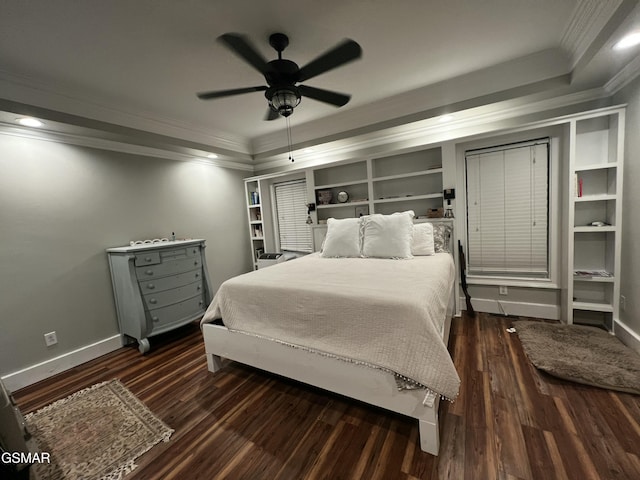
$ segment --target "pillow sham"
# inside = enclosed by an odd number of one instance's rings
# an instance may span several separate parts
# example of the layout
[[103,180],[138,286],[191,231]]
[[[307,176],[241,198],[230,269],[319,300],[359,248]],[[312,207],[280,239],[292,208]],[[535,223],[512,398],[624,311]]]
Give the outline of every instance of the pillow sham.
[[411,245],[411,253],[415,256],[423,256],[436,254],[435,253],[433,227],[432,223],[419,223],[413,225]]
[[448,253],[452,253],[450,250],[449,243],[450,237],[452,233],[452,229],[450,225],[442,224],[434,224],[433,229],[434,247],[435,253],[440,253],[444,252]]
[[412,258],[411,252],[412,222],[412,216],[406,213],[388,215],[374,214],[363,218],[363,234],[362,255],[366,257],[385,258]]
[[355,218],[339,219],[329,218],[327,221],[327,233],[324,241],[321,255],[324,257],[357,257],[361,256],[360,226],[360,218]]

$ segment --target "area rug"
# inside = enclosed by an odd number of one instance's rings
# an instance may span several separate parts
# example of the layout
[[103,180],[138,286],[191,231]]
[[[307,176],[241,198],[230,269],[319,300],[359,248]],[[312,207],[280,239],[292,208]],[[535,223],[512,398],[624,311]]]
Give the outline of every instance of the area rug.
[[39,480],[105,479],[116,480],[135,469],[134,460],[161,441],[168,441],[173,431],[159,419],[118,380],[110,380],[82,390],[26,416],[25,420],[28,428],[35,438],[41,451],[49,453],[50,463],[34,464],[32,468]]
[[566,325],[553,323],[521,320],[512,322],[521,340],[525,352],[530,360],[537,368],[557,377],[583,384],[640,395],[640,355],[622,343],[614,336],[599,328],[576,325]]

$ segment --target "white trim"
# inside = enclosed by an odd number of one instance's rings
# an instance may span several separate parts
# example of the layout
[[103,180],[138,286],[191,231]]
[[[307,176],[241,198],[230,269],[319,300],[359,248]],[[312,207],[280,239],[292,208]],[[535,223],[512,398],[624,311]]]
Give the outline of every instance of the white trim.
[[635,332],[628,326],[619,319],[614,319],[614,327],[613,331],[616,337],[620,339],[623,343],[637,352],[640,353],[640,336]]
[[618,72],[604,85],[604,89],[611,95],[615,94],[635,79],[640,73],[640,56],[637,56],[626,65]]
[[18,371],[3,376],[2,380],[6,386],[11,392],[45,379],[86,362],[116,350],[122,347],[122,337],[118,334],[53,358]]
[[[501,314],[539,318],[556,320],[560,320],[560,306],[556,305],[532,303],[507,301],[489,299],[475,298],[471,298],[472,305],[476,311],[497,314]],[[460,297],[460,305],[465,306],[465,297]]]
[[611,1],[604,2],[600,0],[579,0],[568,23],[560,42],[561,47],[568,52],[571,59],[571,65],[572,69],[575,67],[604,26],[611,17],[621,3],[621,0]]
[[253,172],[253,165],[220,159],[201,158],[193,154],[180,153],[164,149],[93,137],[82,135],[48,131],[40,133],[39,131],[22,129],[11,125],[0,123],[0,134],[17,137],[40,140],[86,147],[119,152],[129,154],[180,161],[201,163],[220,167]]

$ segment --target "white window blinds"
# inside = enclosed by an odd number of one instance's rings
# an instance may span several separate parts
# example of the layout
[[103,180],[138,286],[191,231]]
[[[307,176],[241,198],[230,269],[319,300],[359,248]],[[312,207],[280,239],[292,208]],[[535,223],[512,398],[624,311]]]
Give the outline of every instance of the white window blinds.
[[548,165],[548,140],[466,153],[468,237],[468,270],[470,274],[544,277],[548,277],[548,200],[549,196]]
[[307,198],[306,183],[304,180],[277,184],[274,188],[275,190],[277,216],[280,246],[281,250],[305,252],[312,252],[312,239],[310,226],[306,224],[307,214]]

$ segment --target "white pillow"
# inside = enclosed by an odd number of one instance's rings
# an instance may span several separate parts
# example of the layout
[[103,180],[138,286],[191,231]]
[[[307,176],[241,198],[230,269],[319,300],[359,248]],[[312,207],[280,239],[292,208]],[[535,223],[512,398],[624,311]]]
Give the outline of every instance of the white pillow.
[[412,235],[411,250],[412,255],[416,256],[427,255],[434,255],[435,251],[433,229],[433,225],[430,223],[419,223],[413,225]]
[[327,221],[327,233],[323,244],[322,257],[357,257],[361,256],[360,227],[360,218],[355,218],[339,219],[329,218]]
[[389,258],[412,258],[411,251],[412,225],[412,216],[407,212],[399,214],[387,215],[374,214],[367,217],[363,217],[363,239],[362,254],[366,257]]

